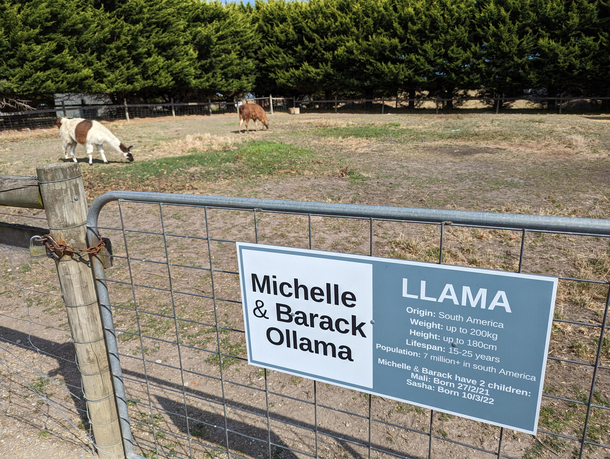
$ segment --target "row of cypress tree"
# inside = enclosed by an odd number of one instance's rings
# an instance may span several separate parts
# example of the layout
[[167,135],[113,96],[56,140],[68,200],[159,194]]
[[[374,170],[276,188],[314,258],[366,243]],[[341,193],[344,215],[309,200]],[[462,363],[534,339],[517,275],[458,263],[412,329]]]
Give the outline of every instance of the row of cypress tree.
[[375,97],[427,91],[432,96],[450,97],[469,89],[493,96],[516,96],[531,88],[553,95],[563,93],[610,96],[610,0],[256,0],[255,5],[191,0],[0,0],[0,96],[43,98],[55,93],[80,92],[107,94],[116,99],[151,101],[163,99],[187,100],[212,97],[233,98],[245,93],[324,97]]

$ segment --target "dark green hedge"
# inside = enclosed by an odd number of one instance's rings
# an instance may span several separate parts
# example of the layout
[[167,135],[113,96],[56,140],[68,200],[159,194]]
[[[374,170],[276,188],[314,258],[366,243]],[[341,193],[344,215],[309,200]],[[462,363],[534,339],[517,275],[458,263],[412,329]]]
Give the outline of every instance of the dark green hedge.
[[257,1],[255,5],[189,0],[0,0],[0,96],[42,97],[61,92],[107,93],[116,100],[192,100],[197,98],[236,97],[245,93],[325,97],[375,97],[427,91],[430,96],[451,97],[469,89],[491,96],[515,96],[530,88],[552,96],[568,92],[572,95],[610,96],[610,0],[363,0]]

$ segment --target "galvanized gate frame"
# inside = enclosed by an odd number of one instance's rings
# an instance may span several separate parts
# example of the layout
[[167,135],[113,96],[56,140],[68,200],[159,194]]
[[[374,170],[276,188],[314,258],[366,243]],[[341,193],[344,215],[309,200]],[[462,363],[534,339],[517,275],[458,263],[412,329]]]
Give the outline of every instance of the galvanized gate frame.
[[[563,217],[448,210],[343,204],[227,197],[120,191],[104,193],[94,201],[89,209],[87,222],[89,246],[95,246],[98,242],[98,219],[103,206],[114,201],[125,201],[141,203],[191,206],[210,208],[286,213],[297,215],[358,218],[373,221],[391,221],[409,223],[421,223],[519,231],[547,232],[585,236],[610,237],[610,220]],[[110,302],[104,269],[99,257],[93,257],[93,267],[109,356],[121,426],[125,451],[128,459],[145,459],[135,453],[128,412],[128,408]],[[581,443],[580,458],[586,443],[586,433],[595,381],[600,362],[601,344],[597,352],[583,436]],[[608,298],[601,326],[600,343],[604,341],[604,332],[607,325]],[[442,232],[441,234],[439,262],[442,263]],[[521,248],[521,260],[524,247],[522,237]],[[373,241],[371,236],[371,254]]]

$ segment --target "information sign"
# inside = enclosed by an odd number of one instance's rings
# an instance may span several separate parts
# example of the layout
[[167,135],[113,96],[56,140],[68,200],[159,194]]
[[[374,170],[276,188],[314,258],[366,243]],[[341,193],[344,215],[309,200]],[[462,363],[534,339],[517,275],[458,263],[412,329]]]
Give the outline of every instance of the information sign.
[[532,434],[536,434],[557,285],[556,278],[454,266],[243,243],[237,245],[249,363],[374,394]]

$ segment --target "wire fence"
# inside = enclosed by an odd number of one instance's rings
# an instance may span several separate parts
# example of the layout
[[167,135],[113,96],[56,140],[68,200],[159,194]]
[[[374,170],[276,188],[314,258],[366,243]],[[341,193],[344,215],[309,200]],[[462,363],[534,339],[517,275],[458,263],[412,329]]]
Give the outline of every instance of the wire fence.
[[[61,117],[94,119],[107,121],[126,120],[137,118],[144,118],[194,116],[206,116],[230,114],[237,114],[238,101],[209,101],[207,102],[177,103],[170,102],[163,104],[137,104],[107,105],[102,104],[90,105],[67,105],[63,104],[53,109],[0,113],[0,130],[47,129],[55,127],[57,118]],[[288,104],[292,99],[278,98],[261,98],[259,99],[250,99],[250,102],[256,102],[262,105],[266,110],[271,110],[271,105],[276,112],[287,112]]]
[[58,117],[81,118],[110,121],[143,118],[193,116],[209,116],[236,113],[240,102],[258,103],[269,112],[287,113],[296,108],[303,113],[365,113],[378,114],[401,113],[438,113],[463,112],[516,113],[523,112],[562,113],[608,113],[610,109],[610,97],[537,97],[499,98],[461,97],[452,99],[420,97],[411,99],[407,98],[369,99],[330,99],[322,100],[289,98],[269,96],[238,101],[216,101],[181,103],[167,102],[155,104],[81,105],[59,105],[52,109],[0,113],[0,131],[31,129],[46,129],[54,127]]
[[[64,305],[59,287],[54,261],[45,257],[32,259],[26,245],[12,234],[6,239],[3,232],[0,242],[0,413],[31,425],[38,429],[40,438],[52,435],[74,443],[79,446],[93,452],[93,441],[90,433],[88,417],[81,387],[80,375],[75,359],[74,348],[66,318]],[[0,220],[2,224],[20,225],[20,232],[27,226],[30,231],[44,234],[49,231],[43,211],[36,211],[0,206]]]
[[[356,206],[145,193],[114,192],[100,197],[92,206],[87,224],[113,242],[114,264],[100,279],[112,312],[122,374],[114,377],[123,383],[136,453],[146,457],[332,458],[336,457],[401,458],[497,458],[568,457],[607,458],[610,451],[610,343],[606,335],[610,265],[607,222],[574,219]],[[376,396],[248,365],[235,243],[239,241],[485,268],[514,272],[542,274],[560,278],[537,437]]]

